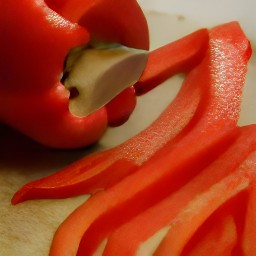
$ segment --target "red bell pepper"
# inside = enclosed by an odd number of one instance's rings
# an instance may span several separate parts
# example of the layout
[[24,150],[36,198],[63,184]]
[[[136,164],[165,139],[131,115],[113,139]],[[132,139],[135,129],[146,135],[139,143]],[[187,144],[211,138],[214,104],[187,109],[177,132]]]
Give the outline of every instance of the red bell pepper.
[[[122,255],[135,255],[140,245],[148,239],[158,231],[167,226],[170,226],[171,224],[182,209],[194,198],[195,198],[202,193],[225,177],[232,174],[246,158],[256,150],[256,125],[241,128],[241,133],[237,139],[220,157],[179,190],[175,193],[171,194],[166,199],[142,213],[135,218],[121,226],[109,236],[104,255],[114,255],[118,252]],[[142,227],[144,228],[136,231],[137,227]],[[152,222],[152,219],[157,219],[157,221]],[[127,246],[127,240],[129,240],[129,246]],[[180,235],[185,235],[182,231]]]
[[[137,169],[136,168],[155,155],[160,148],[171,141],[179,134],[190,121],[195,113],[202,95],[200,87],[196,84],[185,81],[180,91],[174,100],[152,125],[137,135],[117,147],[85,157],[60,171],[50,176],[34,182],[28,183],[16,193],[12,201],[14,204],[25,200],[39,198],[61,198],[68,197],[84,193],[92,193],[110,186]],[[183,45],[187,42],[200,41],[201,49],[198,44],[191,44],[189,48],[191,53],[196,53],[195,47],[199,52],[206,51],[205,45],[208,40],[208,30],[202,29],[178,41]],[[131,99],[130,97],[126,98],[127,94],[133,93],[130,88],[122,93],[121,97],[115,99],[106,106],[107,111],[112,115],[108,118],[115,123],[114,117],[119,100]],[[174,45],[168,44],[170,49],[178,47],[176,41]],[[132,102],[124,105],[132,106]]]
[[[53,240],[50,255],[76,255],[82,236],[88,237],[92,235],[95,239],[93,244],[89,243],[83,244],[87,250],[82,250],[84,256],[94,251],[98,243],[108,234],[123,223],[153,205],[159,202],[172,192],[184,185],[187,181],[211,162],[224,151],[236,134],[236,125],[239,114],[242,87],[244,83],[247,63],[251,53],[250,44],[239,26],[235,21],[215,28],[211,31],[209,51],[202,63],[189,74],[186,80],[192,83],[197,83],[206,91],[201,106],[194,119],[194,125],[191,131],[173,143],[168,145],[159,151],[158,158],[152,158],[147,162],[136,172],[128,176],[113,186],[104,191],[97,193],[72,213],[58,229]],[[228,189],[224,197],[228,198],[249,184],[249,180],[242,176],[237,175],[239,181],[243,185]],[[218,191],[219,187],[225,188],[228,183],[233,184],[234,180],[231,176],[213,190]],[[205,197],[213,195],[213,191]],[[157,171],[160,166],[162,171]]]
[[[101,41],[118,43],[130,47],[147,50],[149,46],[149,39],[147,22],[140,8],[135,0],[128,1],[100,0],[67,0],[63,1],[53,0],[43,1],[25,0],[21,3],[11,0],[2,4],[2,14],[0,18],[0,32],[4,36],[1,41],[1,48],[4,54],[1,56],[0,65],[1,74],[0,79],[0,121],[13,127],[40,143],[53,147],[68,148],[76,148],[86,146],[93,143],[99,139],[108,125],[115,126],[120,125],[128,119],[136,104],[135,88],[129,88],[115,97],[113,101],[91,114],[84,117],[78,117],[69,111],[69,103],[73,95],[72,89],[64,87],[60,78],[63,68],[63,64],[69,52],[76,47]],[[178,65],[176,61],[160,64],[161,68],[154,72],[154,76],[158,76],[162,80],[172,75],[177,71],[182,70],[182,66],[191,67],[198,62],[206,44],[206,33],[197,32],[201,35],[191,36],[178,44],[186,47],[187,59],[182,58]],[[159,54],[154,51],[152,60],[161,59],[166,50],[171,53],[177,48],[177,42],[160,50]],[[150,81],[146,83],[150,88],[154,87]],[[151,60],[148,68],[152,69]],[[22,12],[26,9],[27,16]],[[126,104],[120,104],[125,99]],[[192,42],[188,46],[186,42]]]
[[[71,49],[78,46],[85,45],[96,40],[113,41],[130,47],[148,49],[149,44],[147,23],[143,14],[136,1],[91,0],[83,1],[56,1],[30,0],[18,1],[10,0],[2,4],[0,21],[1,43],[1,53],[0,68],[1,72],[0,81],[0,120],[5,123],[17,129],[40,143],[53,147],[72,148],[86,146],[98,140],[105,130],[108,122],[107,113],[105,107],[88,116],[82,118],[71,114],[68,108],[70,94],[60,81],[60,75],[63,70],[64,60]],[[49,8],[48,4],[55,8],[56,12]],[[23,14],[26,9],[26,15]]]

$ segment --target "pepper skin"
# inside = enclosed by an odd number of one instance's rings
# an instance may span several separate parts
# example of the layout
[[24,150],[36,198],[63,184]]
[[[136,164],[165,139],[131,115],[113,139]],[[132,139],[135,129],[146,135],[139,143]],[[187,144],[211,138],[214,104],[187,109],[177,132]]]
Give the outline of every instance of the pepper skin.
[[[78,148],[90,145],[98,140],[104,132],[107,126],[118,126],[125,122],[133,111],[136,104],[136,96],[141,94],[141,86],[145,93],[176,73],[190,70],[195,64],[199,62],[205,50],[207,35],[206,30],[197,32],[176,42],[149,53],[151,57],[140,82],[134,87],[128,88],[99,110],[83,118],[72,115],[68,109],[70,93],[63,85],[60,80],[64,62],[67,55],[72,48],[96,41],[112,41],[130,47],[148,50],[149,46],[149,39],[147,23],[141,9],[135,0],[128,1],[100,0],[95,1],[89,0],[84,1],[78,0],[55,1],[51,0],[45,1],[26,0],[21,3],[11,0],[2,4],[3,14],[0,18],[1,25],[0,30],[4,36],[0,43],[4,53],[0,61],[1,74],[0,81],[0,121],[11,126],[40,143],[51,147],[62,148]],[[186,53],[174,57],[170,55],[170,61],[162,62],[167,53],[171,54],[182,47]],[[28,16],[24,16],[22,11],[25,7]],[[161,63],[156,69],[156,63]],[[110,7],[106,13],[106,6]]]
[[[198,83],[205,88],[206,96],[203,101],[194,126],[190,132],[175,143],[166,147],[161,151],[162,157],[150,160],[136,172],[130,175],[105,191],[97,193],[77,209],[61,224],[54,237],[50,255],[76,255],[83,235],[92,239],[90,235],[94,236],[95,240],[93,244],[89,243],[85,246],[86,250],[82,249],[83,255],[90,254],[99,241],[121,224],[163,199],[181,184],[177,183],[173,186],[172,178],[178,179],[182,177],[183,181],[191,178],[192,173],[187,171],[193,165],[194,171],[202,169],[223,152],[234,138],[240,109],[241,93],[247,69],[246,65],[251,53],[250,44],[236,22],[221,26],[213,31],[210,43],[211,48],[203,62],[188,75],[189,82]],[[231,64],[227,66],[223,65],[226,61]],[[162,171],[157,171],[160,166]],[[186,178],[182,175],[186,172]]]
[[[29,0],[19,1],[11,0],[2,2],[0,22],[1,42],[1,53],[0,68],[1,72],[0,81],[0,121],[11,126],[40,143],[51,147],[64,148],[77,148],[89,145],[97,141],[103,135],[108,123],[107,111],[104,107],[90,115],[83,118],[76,117],[69,112],[68,108],[70,92],[59,82],[66,56],[72,48],[89,43],[92,40],[113,40],[129,47],[148,49],[149,44],[147,23],[143,14],[136,1],[115,1],[111,0],[87,1],[46,1],[51,6],[59,7],[64,16],[49,8],[43,0]],[[111,6],[112,16],[103,15],[107,7]],[[66,18],[65,5],[68,7],[70,21]],[[72,4],[72,9],[68,6]]]
[[171,76],[180,73],[188,73],[192,68],[199,64],[205,54],[205,52],[208,47],[208,33],[206,34],[204,29],[200,29],[186,36],[152,51],[149,56],[147,65],[141,77],[138,82],[134,85],[137,95],[142,95],[146,93],[154,88],[163,82]]

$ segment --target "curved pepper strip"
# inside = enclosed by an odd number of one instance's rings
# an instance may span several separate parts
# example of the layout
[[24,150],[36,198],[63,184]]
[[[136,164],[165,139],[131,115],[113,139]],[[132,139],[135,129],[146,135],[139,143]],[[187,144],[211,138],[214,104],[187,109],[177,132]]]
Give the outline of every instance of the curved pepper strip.
[[[201,97],[201,89],[197,84],[185,82],[174,100],[152,125],[137,135],[118,146],[111,149],[88,156],[83,158],[60,171],[48,177],[27,184],[16,193],[11,202],[18,203],[25,200],[40,198],[63,198],[86,193],[93,193],[98,190],[111,186],[122,178],[136,170],[136,168],[156,154],[159,149],[168,143],[180,133],[193,117]],[[202,29],[191,34],[191,39],[189,35],[180,40],[183,46],[185,41],[192,42],[196,34],[198,38],[196,41],[200,41],[201,49],[198,45],[190,44],[190,53],[195,52],[195,47],[201,52],[206,52],[208,41],[208,29]],[[117,98],[106,106],[108,113],[112,110],[112,116],[107,119],[112,120],[116,108],[121,98]],[[121,96],[123,101],[131,99],[131,97],[126,98],[127,94],[134,94],[131,87],[123,92]],[[172,43],[168,47],[173,48]],[[160,60],[163,56],[159,55]]]
[[254,168],[247,167],[247,161],[256,161],[255,153],[247,158],[243,164],[234,172],[209,188],[208,190],[191,200],[185,208],[180,211],[170,224],[170,230],[154,253],[155,256],[176,255],[180,255],[184,247],[195,232],[203,223],[208,217],[232,198],[249,189],[251,182],[255,175]]
[[194,247],[182,252],[181,256],[197,256],[208,255],[210,251],[211,255],[223,256],[232,255],[233,248],[234,248],[237,242],[237,232],[235,220],[231,214],[226,214],[221,211],[222,216],[215,216],[214,220],[211,216],[212,221],[203,227],[206,232],[202,234],[200,232],[200,240],[194,246]]
[[205,51],[208,47],[208,35],[202,31],[206,29],[201,29],[182,38],[161,47],[151,52],[148,58],[148,62],[146,67],[141,77],[138,82],[134,85],[137,95],[141,95],[146,93],[160,84],[166,80],[171,76],[178,73],[188,73],[191,69],[191,67],[196,67],[202,59],[204,57]]
[[[256,125],[246,127],[242,127],[238,137],[223,154],[188,183],[176,192],[172,194],[159,203],[151,207],[131,220],[124,224],[110,235],[104,252],[104,256],[110,255],[114,255],[118,252],[122,255],[135,255],[140,245],[160,230],[171,225],[179,213],[192,199],[205,192],[207,189],[221,181],[225,177],[231,175],[256,149]],[[179,234],[184,237],[186,232],[185,232]],[[143,229],[137,230],[137,227],[143,227]],[[157,221],[152,222],[152,219],[157,219]],[[129,248],[127,245],[127,239],[129,242]],[[175,177],[172,183],[176,182]]]
[[[95,243],[81,245],[83,255],[87,255],[94,251],[99,241],[120,225],[161,200],[189,180],[194,174],[189,167],[193,166],[194,171],[200,170],[213,161],[216,156],[222,153],[234,137],[240,106],[241,90],[243,86],[247,69],[246,65],[251,53],[250,44],[237,23],[233,22],[216,28],[211,32],[210,50],[203,62],[188,75],[187,79],[192,83],[198,83],[206,90],[205,99],[202,103],[201,110],[197,117],[197,123],[190,132],[175,143],[171,144],[160,150],[163,155],[148,161],[136,172],[128,176],[113,186],[104,191],[97,193],[72,213],[59,227],[53,239],[50,255],[76,255],[83,235],[93,234],[95,230],[98,231]],[[180,183],[173,184],[172,180],[177,176],[181,178]],[[162,171],[157,171],[160,166]]]
[[[19,1],[12,0],[3,2],[0,16],[1,47],[2,53],[0,63],[1,74],[0,79],[0,121],[13,127],[40,143],[53,147],[68,148],[74,148],[86,146],[95,142],[101,137],[107,127],[108,121],[107,111],[104,107],[92,114],[83,118],[76,117],[70,113],[68,108],[70,92],[60,83],[60,76],[63,70],[63,65],[67,55],[72,48],[89,43],[94,37],[106,40],[112,39],[120,42],[125,45],[148,49],[148,30],[145,18],[140,8],[135,0],[127,1],[100,0],[96,1],[62,1],[61,5],[77,3],[77,8],[69,9],[68,13],[81,20],[81,25],[67,19],[63,16],[49,8],[43,0],[29,0]],[[103,10],[106,14],[106,7],[111,7],[112,16],[102,15]],[[81,17],[76,14],[78,7],[81,12]],[[48,1],[49,4],[57,4],[57,1]],[[104,38],[106,30],[109,38]],[[116,25],[111,28],[112,22]],[[97,28],[100,21],[101,27]],[[23,14],[26,9],[26,15]]]

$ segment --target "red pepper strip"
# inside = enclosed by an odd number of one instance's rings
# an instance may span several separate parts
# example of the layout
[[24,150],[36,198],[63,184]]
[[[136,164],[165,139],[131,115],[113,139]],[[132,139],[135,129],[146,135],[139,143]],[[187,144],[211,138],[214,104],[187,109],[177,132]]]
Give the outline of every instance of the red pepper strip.
[[[235,142],[215,161],[192,180],[175,193],[172,194],[164,200],[156,205],[151,207],[147,210],[124,224],[110,235],[104,252],[104,256],[110,255],[114,255],[118,252],[122,255],[135,255],[140,245],[161,229],[169,225],[181,210],[194,198],[205,191],[210,187],[217,183],[224,177],[232,174],[249,155],[256,150],[256,125],[241,128],[241,133]],[[127,239],[129,242],[129,246],[127,246]],[[143,227],[138,230],[137,227]]]
[[[246,256],[250,256],[255,254],[256,248],[256,242],[255,244],[256,238],[256,180],[254,179],[251,185],[249,198],[247,207],[247,211],[245,219],[245,225],[243,233],[242,241],[242,245],[243,255]],[[256,169],[255,162],[251,162],[250,165],[254,165],[254,169],[253,171],[254,173]]]
[[[234,222],[235,230],[229,232],[226,237],[228,239],[229,237],[229,242],[224,240],[220,241],[220,243],[215,244],[217,250],[224,252],[226,249],[226,255],[243,255],[241,248],[242,234],[244,229],[244,225],[246,213],[246,207],[247,207],[250,188],[247,189],[232,198],[227,202],[222,205],[219,209],[209,216],[209,217],[203,224],[196,232],[190,240],[188,241],[181,254],[181,256],[185,256],[189,255],[193,252],[196,253],[197,249],[200,250],[205,245],[205,250],[207,247],[207,239],[205,239],[214,228],[216,230],[219,229],[220,219],[227,218],[232,218],[232,222]],[[213,255],[220,255],[217,253],[214,254],[214,250],[212,251],[208,249],[208,254]],[[252,181],[253,177],[251,177],[250,186]],[[199,248],[200,244],[202,247]]]
[[173,75],[180,73],[186,73],[198,64],[202,59],[208,47],[208,34],[206,29],[200,29],[176,41],[170,43],[155,50],[151,52],[148,59],[148,63],[139,81],[134,85],[137,95],[141,95],[149,91],[169,78]]
[[[106,109],[102,108],[91,115],[81,118],[71,114],[68,109],[70,92],[60,83],[60,75],[63,71],[63,66],[66,56],[72,48],[90,43],[94,36],[107,40],[115,40],[135,48],[148,48],[148,30],[145,18],[136,1],[91,0],[83,1],[61,1],[58,6],[64,4],[68,6],[76,2],[77,6],[67,11],[73,16],[78,8],[82,15],[81,26],[66,19],[58,13],[49,8],[43,0],[29,0],[19,1],[9,0],[2,4],[0,20],[0,34],[4,35],[0,40],[2,53],[0,60],[0,121],[10,125],[38,142],[52,147],[69,148],[74,148],[86,146],[95,142],[102,136],[108,123]],[[48,1],[48,3],[57,4],[57,1]],[[102,38],[107,34],[110,38]],[[111,8],[106,12],[107,6]],[[26,9],[26,15],[23,14]]]
[[250,185],[250,181],[255,175],[254,168],[249,168],[252,166],[247,166],[249,161],[256,161],[256,156],[255,153],[249,156],[241,166],[234,172],[209,188],[208,190],[201,194],[196,196],[192,201],[190,201],[186,207],[180,211],[170,224],[170,230],[154,253],[155,256],[174,255],[180,255],[184,247],[194,233],[211,214],[230,199],[238,195],[239,193],[248,189]]
[[[14,204],[30,199],[47,198],[64,198],[86,193],[92,193],[110,186],[119,181],[119,180],[135,170],[139,166],[150,159],[158,151],[166,144],[170,143],[187,125],[194,115],[198,106],[201,96],[201,91],[199,86],[188,79],[184,81],[180,91],[174,100],[159,117],[156,121],[151,124],[147,129],[118,146],[108,150],[87,156],[76,162],[68,166],[62,170],[50,176],[28,183],[15,194],[12,200]],[[122,165],[122,168],[115,168],[119,166]]]
[[[118,183],[104,191],[97,193],[72,213],[59,227],[53,239],[50,255],[76,255],[83,235],[88,238],[88,234],[96,236],[95,244],[83,244],[81,248],[84,256],[90,254],[104,237],[116,228],[141,212],[163,199],[173,191],[183,185],[194,175],[196,170],[200,170],[206,166],[223,151],[234,137],[234,132],[239,114],[241,90],[243,85],[246,72],[246,67],[251,51],[250,45],[237,22],[232,22],[213,29],[211,33],[210,49],[204,61],[188,75],[187,80],[194,83],[199,83],[201,87],[205,88],[207,100],[204,101],[195,127],[179,141],[166,147],[163,155],[148,161],[136,172],[123,179]],[[162,171],[157,171],[160,166]]]
[[236,224],[234,220],[233,216],[229,215],[227,216],[223,216],[216,218],[211,222],[211,226],[207,225],[205,229],[207,228],[206,233],[201,234],[199,242],[190,250],[185,252],[183,251],[181,255],[184,256],[193,256],[214,255],[223,256],[232,255],[233,248],[234,248],[237,241],[237,235]]

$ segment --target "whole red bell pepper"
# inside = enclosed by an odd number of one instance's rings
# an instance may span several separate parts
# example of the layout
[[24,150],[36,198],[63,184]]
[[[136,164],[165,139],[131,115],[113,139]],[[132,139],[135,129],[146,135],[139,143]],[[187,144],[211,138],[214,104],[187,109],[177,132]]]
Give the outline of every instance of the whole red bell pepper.
[[[247,69],[246,65],[251,54],[251,49],[248,40],[237,23],[232,22],[213,29],[210,38],[210,48],[202,63],[189,73],[186,81],[192,83],[199,83],[205,92],[201,107],[195,116],[194,121],[190,131],[179,139],[160,150],[157,158],[152,158],[136,172],[128,176],[113,186],[104,191],[97,193],[70,215],[58,229],[54,238],[50,255],[76,255],[81,240],[84,234],[85,243],[80,245],[83,255],[87,255],[93,252],[100,241],[121,224],[160,201],[183,185],[192,177],[215,159],[220,154],[224,151],[237,134],[237,122],[239,115],[242,89]],[[233,193],[232,189],[227,191],[227,198]],[[239,181],[243,182],[243,177],[239,177]],[[230,183],[235,182],[231,177]],[[225,188],[225,181],[222,187]]]
[[85,117],[78,117],[70,113],[69,108],[70,92],[61,82],[60,76],[63,71],[64,62],[71,49],[99,40],[115,42],[127,46],[147,50],[149,46],[148,29],[146,21],[142,11],[135,0],[129,1],[98,0],[74,1],[42,1],[29,0],[19,1],[11,0],[2,2],[1,8],[0,27],[1,36],[0,85],[0,121],[12,126],[40,143],[53,147],[74,148],[88,145],[98,140],[105,130],[108,123],[108,118],[105,106]]
[[[21,2],[11,0],[2,4],[2,14],[0,18],[0,30],[2,37],[0,44],[3,53],[0,60],[0,121],[13,127],[40,143],[53,147],[66,148],[76,148],[86,146],[93,143],[99,139],[108,125],[115,126],[120,125],[128,119],[136,104],[136,89],[131,86],[116,96],[113,94],[113,100],[84,117],[78,116],[70,111],[69,105],[77,94],[73,87],[64,86],[63,81],[67,73],[65,69],[69,54],[74,50],[85,46],[90,47],[103,42],[107,43],[112,42],[120,44],[127,47],[148,50],[149,46],[149,39],[147,23],[144,14],[135,0],[128,1],[100,0],[67,0],[63,1],[53,0],[25,0]],[[191,37],[187,40],[182,40],[188,44],[177,43],[160,50],[159,54],[154,51],[152,59],[146,69],[152,70],[152,62],[159,61],[168,51],[172,54],[176,46],[185,47],[187,55],[162,64],[154,71],[153,75],[158,77],[159,82],[178,72],[192,68],[194,63],[198,62],[204,51],[200,44],[196,45],[197,37]],[[149,80],[143,85],[145,91],[148,86],[147,91],[156,86],[155,81],[153,86]],[[75,63],[78,59],[72,58],[71,64]],[[88,100],[94,102],[93,98]],[[187,43],[192,39],[191,44]]]

